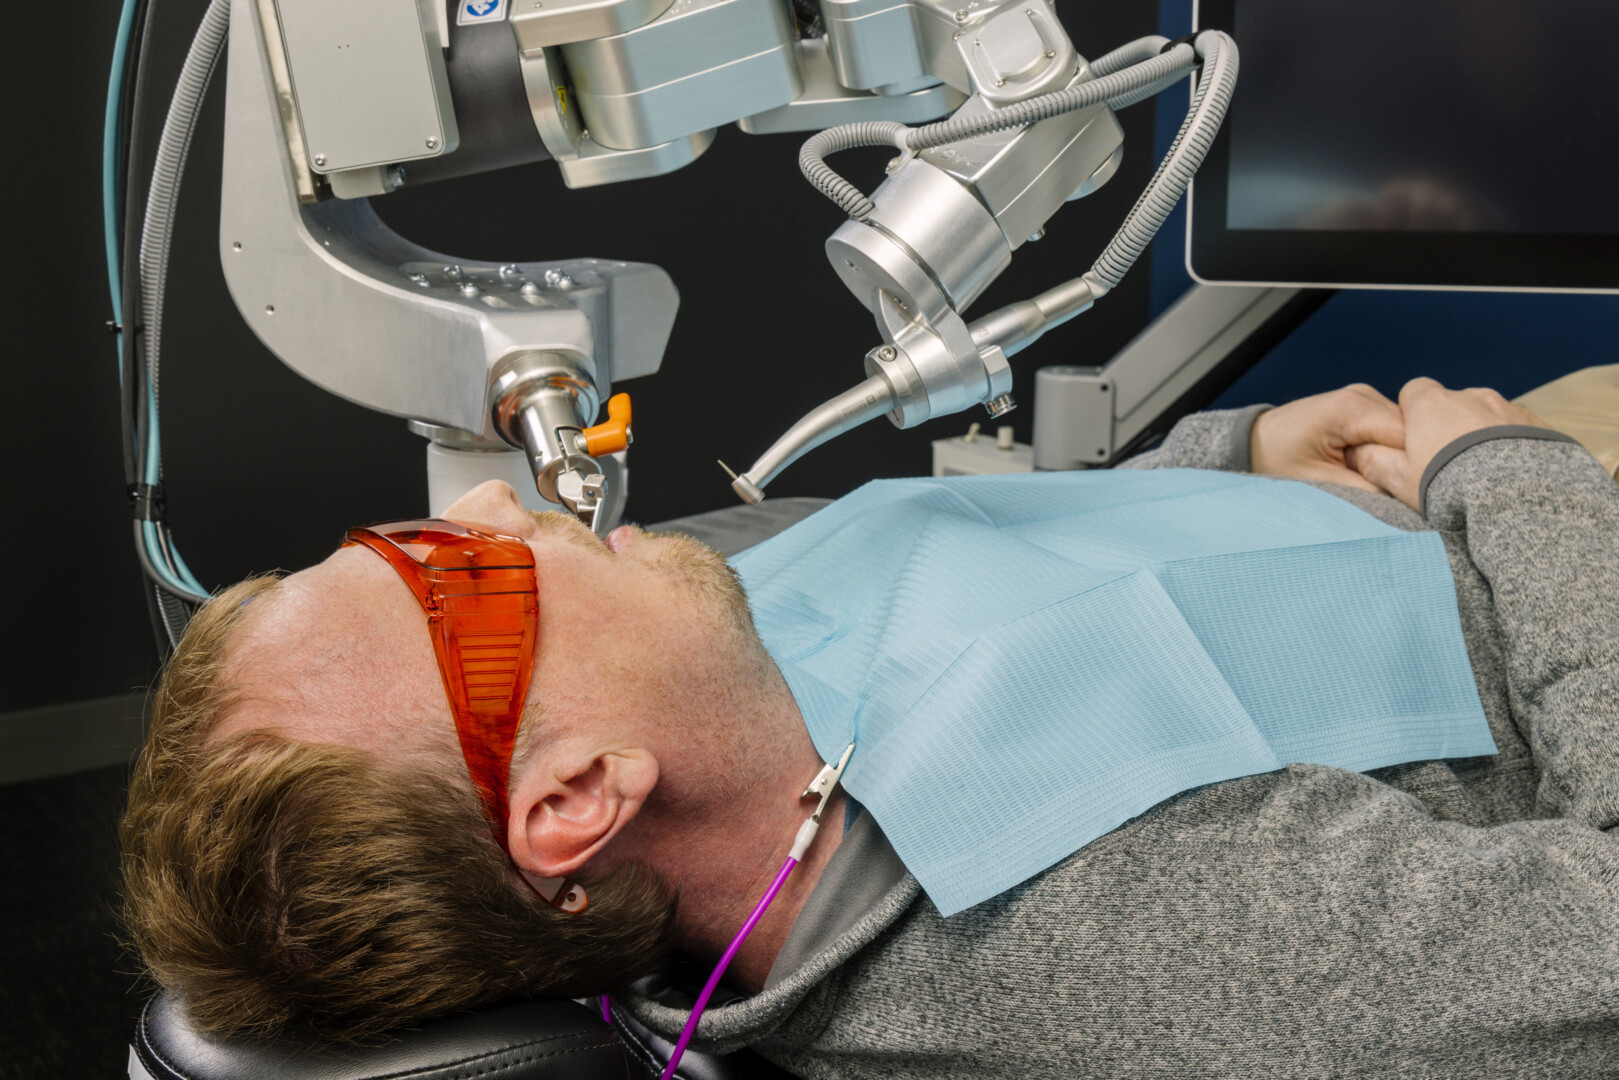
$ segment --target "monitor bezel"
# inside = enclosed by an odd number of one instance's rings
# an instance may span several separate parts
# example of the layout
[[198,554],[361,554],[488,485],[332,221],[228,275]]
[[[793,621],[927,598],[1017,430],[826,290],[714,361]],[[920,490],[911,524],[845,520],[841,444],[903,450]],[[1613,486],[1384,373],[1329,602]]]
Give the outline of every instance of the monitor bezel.
[[[1229,120],[1241,107],[1240,85],[1227,117],[1189,191],[1185,265],[1192,278],[1201,283],[1344,288],[1372,288],[1619,293],[1619,236],[1587,234],[1423,232],[1351,230],[1262,230],[1226,228],[1230,156]],[[1236,0],[1194,0],[1194,27],[1234,27]]]

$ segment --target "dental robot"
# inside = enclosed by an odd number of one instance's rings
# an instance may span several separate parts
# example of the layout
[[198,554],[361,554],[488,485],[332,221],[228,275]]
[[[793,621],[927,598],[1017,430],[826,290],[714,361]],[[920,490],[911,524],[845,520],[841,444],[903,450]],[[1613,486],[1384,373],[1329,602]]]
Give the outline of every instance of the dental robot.
[[[1218,128],[1236,81],[1237,50],[1216,30],[1176,42],[1147,37],[1091,61],[1078,54],[1049,0],[280,0],[214,0],[192,46],[161,140],[139,251],[146,354],[155,370],[174,203],[203,91],[219,55],[229,46],[219,254],[232,297],[254,332],[277,357],[309,380],[351,401],[404,418],[427,439],[432,513],[484,478],[512,478],[533,507],[562,507],[601,535],[623,508],[632,412],[618,385],[658,370],[679,302],[674,281],[656,265],[594,258],[495,265],[430,251],[392,232],[369,203],[403,186],[549,158],[572,189],[666,174],[697,159],[727,122],[750,132],[816,131],[799,154],[805,178],[849,215],[824,245],[831,269],[874,318],[877,340],[854,387],[809,411],[732,482],[750,504],[786,466],[821,443],[883,414],[902,429],[982,404],[993,417],[1012,409],[1010,358],[1114,288],[1180,198]],[[1124,135],[1114,113],[1202,70],[1177,140],[1115,238],[1088,272],[969,322],[967,310],[1063,205],[1097,191],[1119,168]],[[140,547],[163,596],[198,601],[160,523],[160,506]],[[830,153],[868,144],[893,148],[882,182],[868,195],[827,165]]]

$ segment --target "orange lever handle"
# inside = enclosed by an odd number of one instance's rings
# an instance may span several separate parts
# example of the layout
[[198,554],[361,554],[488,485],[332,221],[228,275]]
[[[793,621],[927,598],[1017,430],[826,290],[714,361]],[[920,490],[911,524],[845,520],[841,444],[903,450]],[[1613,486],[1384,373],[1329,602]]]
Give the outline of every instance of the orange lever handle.
[[626,393],[612,395],[607,404],[609,420],[605,423],[587,428],[582,433],[587,453],[593,457],[625,450],[632,440],[630,429],[632,412],[630,396]]

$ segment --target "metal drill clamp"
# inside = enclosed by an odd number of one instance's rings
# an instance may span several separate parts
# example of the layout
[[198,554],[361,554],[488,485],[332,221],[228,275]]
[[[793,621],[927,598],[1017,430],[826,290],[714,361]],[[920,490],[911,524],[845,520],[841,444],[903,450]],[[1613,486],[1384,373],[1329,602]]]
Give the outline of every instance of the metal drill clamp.
[[818,795],[819,801],[816,809],[809,820],[818,823],[856,747],[855,743],[851,741],[836,763],[825,765],[800,796],[801,800]]

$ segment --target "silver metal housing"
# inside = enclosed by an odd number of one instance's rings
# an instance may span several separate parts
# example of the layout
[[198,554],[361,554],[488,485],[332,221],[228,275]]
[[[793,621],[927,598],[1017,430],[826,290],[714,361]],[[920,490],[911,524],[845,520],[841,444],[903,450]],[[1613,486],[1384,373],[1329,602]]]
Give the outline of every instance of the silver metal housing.
[[798,35],[782,0],[676,0],[658,19],[624,33],[567,44],[560,48],[575,91],[575,100],[591,139],[606,148],[631,149],[652,146],[790,102],[804,90],[793,49]]
[[623,33],[653,20],[668,10],[672,0],[546,0],[513,10],[509,20],[520,49],[526,54],[541,48]]
[[[889,293],[901,307],[933,321],[947,311],[962,312],[1009,266],[1013,252],[1039,231],[1065,201],[1097,189],[1117,168],[1124,132],[1106,105],[1056,116],[1033,124],[927,150],[915,157],[900,157],[898,166],[870,197],[875,209],[865,220],[848,220],[827,240],[826,251],[833,268],[848,289],[876,316],[881,294]],[[976,94],[955,115],[969,117],[993,113],[994,107]],[[1088,66],[1076,58],[1078,69],[1066,83],[1070,85],[1090,79]]]
[[365,199],[301,203],[282,135],[274,85],[254,4],[233,4],[226,95],[226,126],[220,233],[221,262],[234,300],[255,333],[288,367],[339,396],[387,413],[470,432],[486,439],[502,438],[491,421],[491,369],[510,355],[549,353],[568,355],[603,400],[616,381],[657,371],[679,299],[669,276],[653,265],[596,259],[493,265],[442,255],[406,241],[381,222]]
[[630,150],[609,149],[592,140],[584,128],[577,105],[570,105],[566,71],[558,48],[542,48],[522,57],[520,66],[533,120],[543,143],[559,167],[565,184],[574,189],[660,175],[683,167],[698,158],[712,144],[714,129],[699,131],[659,144]]
[[879,315],[881,294],[888,293],[903,307],[931,320],[965,308],[1010,264],[1011,247],[991,211],[964,184],[927,161],[912,158],[900,166],[870,197],[876,209],[865,221],[849,220],[837,228],[824,247],[834,270],[853,295],[875,315]]
[[318,174],[438,156],[456,148],[459,138],[433,4],[440,0],[400,3],[396,0],[273,0],[311,168]]
[[[1123,143],[1123,131],[1111,109],[1102,105],[1057,116],[1026,127],[996,133],[923,151],[919,157],[965,185],[996,219],[1011,251],[1016,249],[1043,227],[1062,204],[1083,190],[1093,190],[1100,184],[1085,185],[1105,168],[1110,176],[1118,163],[1112,159]],[[994,107],[983,95],[974,95],[954,116],[965,119],[995,112]],[[1063,86],[1075,85],[1092,78],[1083,61]]]

